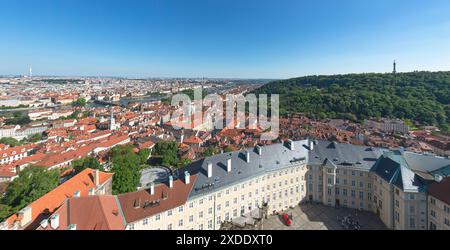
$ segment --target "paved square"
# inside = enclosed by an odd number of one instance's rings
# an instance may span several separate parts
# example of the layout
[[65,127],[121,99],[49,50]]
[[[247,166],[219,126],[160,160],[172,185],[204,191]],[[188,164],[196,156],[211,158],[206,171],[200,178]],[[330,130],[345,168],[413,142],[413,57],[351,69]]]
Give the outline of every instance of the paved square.
[[266,230],[344,230],[338,218],[342,218],[346,216],[352,216],[360,225],[362,230],[386,230],[386,228],[380,219],[376,215],[366,211],[362,212],[354,209],[344,208],[335,208],[326,206],[319,204],[315,204],[305,203],[288,210],[285,212],[292,216],[293,224],[289,227],[284,224],[280,216],[274,215],[270,216],[264,223],[263,228]]

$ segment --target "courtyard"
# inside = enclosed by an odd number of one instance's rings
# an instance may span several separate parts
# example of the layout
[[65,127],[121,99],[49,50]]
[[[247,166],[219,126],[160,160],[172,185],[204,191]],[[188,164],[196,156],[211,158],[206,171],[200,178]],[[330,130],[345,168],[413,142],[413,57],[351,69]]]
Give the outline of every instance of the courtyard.
[[346,217],[350,217],[359,224],[361,230],[386,230],[386,228],[380,219],[376,215],[369,212],[346,208],[337,208],[325,206],[321,204],[317,204],[305,203],[295,207],[295,208],[286,210],[285,213],[292,215],[292,226],[286,226],[280,215],[271,215],[268,219],[264,221],[263,228],[266,230],[346,230],[342,225],[341,220]]

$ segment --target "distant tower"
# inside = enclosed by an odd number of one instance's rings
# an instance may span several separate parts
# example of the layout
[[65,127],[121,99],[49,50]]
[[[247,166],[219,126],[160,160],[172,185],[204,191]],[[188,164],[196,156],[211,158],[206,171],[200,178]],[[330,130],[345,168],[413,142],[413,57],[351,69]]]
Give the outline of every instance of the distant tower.
[[112,130],[116,130],[116,128],[115,119],[113,114],[113,110],[111,108],[110,119],[110,126],[109,126],[110,128],[108,129]]
[[393,68],[393,74],[396,74],[397,73],[396,68],[396,62],[394,59]]
[[30,66],[29,71],[29,78],[32,78],[32,69]]

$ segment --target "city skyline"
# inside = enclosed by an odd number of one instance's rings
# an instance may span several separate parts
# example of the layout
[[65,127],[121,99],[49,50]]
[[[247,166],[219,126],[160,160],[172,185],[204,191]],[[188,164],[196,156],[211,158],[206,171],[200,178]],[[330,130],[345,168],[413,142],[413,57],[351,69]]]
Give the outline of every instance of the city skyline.
[[325,1],[310,3],[303,1],[287,1],[280,3],[261,1],[232,2],[226,1],[133,1],[130,5],[115,1],[91,3],[83,0],[72,3],[49,1],[31,2],[27,4],[8,1],[0,3],[8,11],[1,18],[0,27],[6,31],[0,45],[0,53],[4,59],[0,63],[0,75],[27,75],[29,67],[33,67],[33,75],[64,76],[104,76],[138,78],[161,77],[253,78],[281,79],[307,75],[321,75],[378,72],[391,72],[394,58],[398,64],[398,72],[421,70],[438,71],[450,70],[449,58],[450,36],[447,31],[450,26],[448,15],[450,4],[444,1],[433,1],[426,3],[419,1],[378,1],[374,3],[347,0],[336,3]]

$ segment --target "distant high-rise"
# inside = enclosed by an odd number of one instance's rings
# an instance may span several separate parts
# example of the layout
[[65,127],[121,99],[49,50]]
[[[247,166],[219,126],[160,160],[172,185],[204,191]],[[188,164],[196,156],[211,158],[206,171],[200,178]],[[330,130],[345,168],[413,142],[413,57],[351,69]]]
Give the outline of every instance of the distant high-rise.
[[394,59],[393,68],[393,74],[396,74],[397,73],[396,68],[396,62]]
[[32,78],[32,69],[30,66],[29,71],[29,78]]

